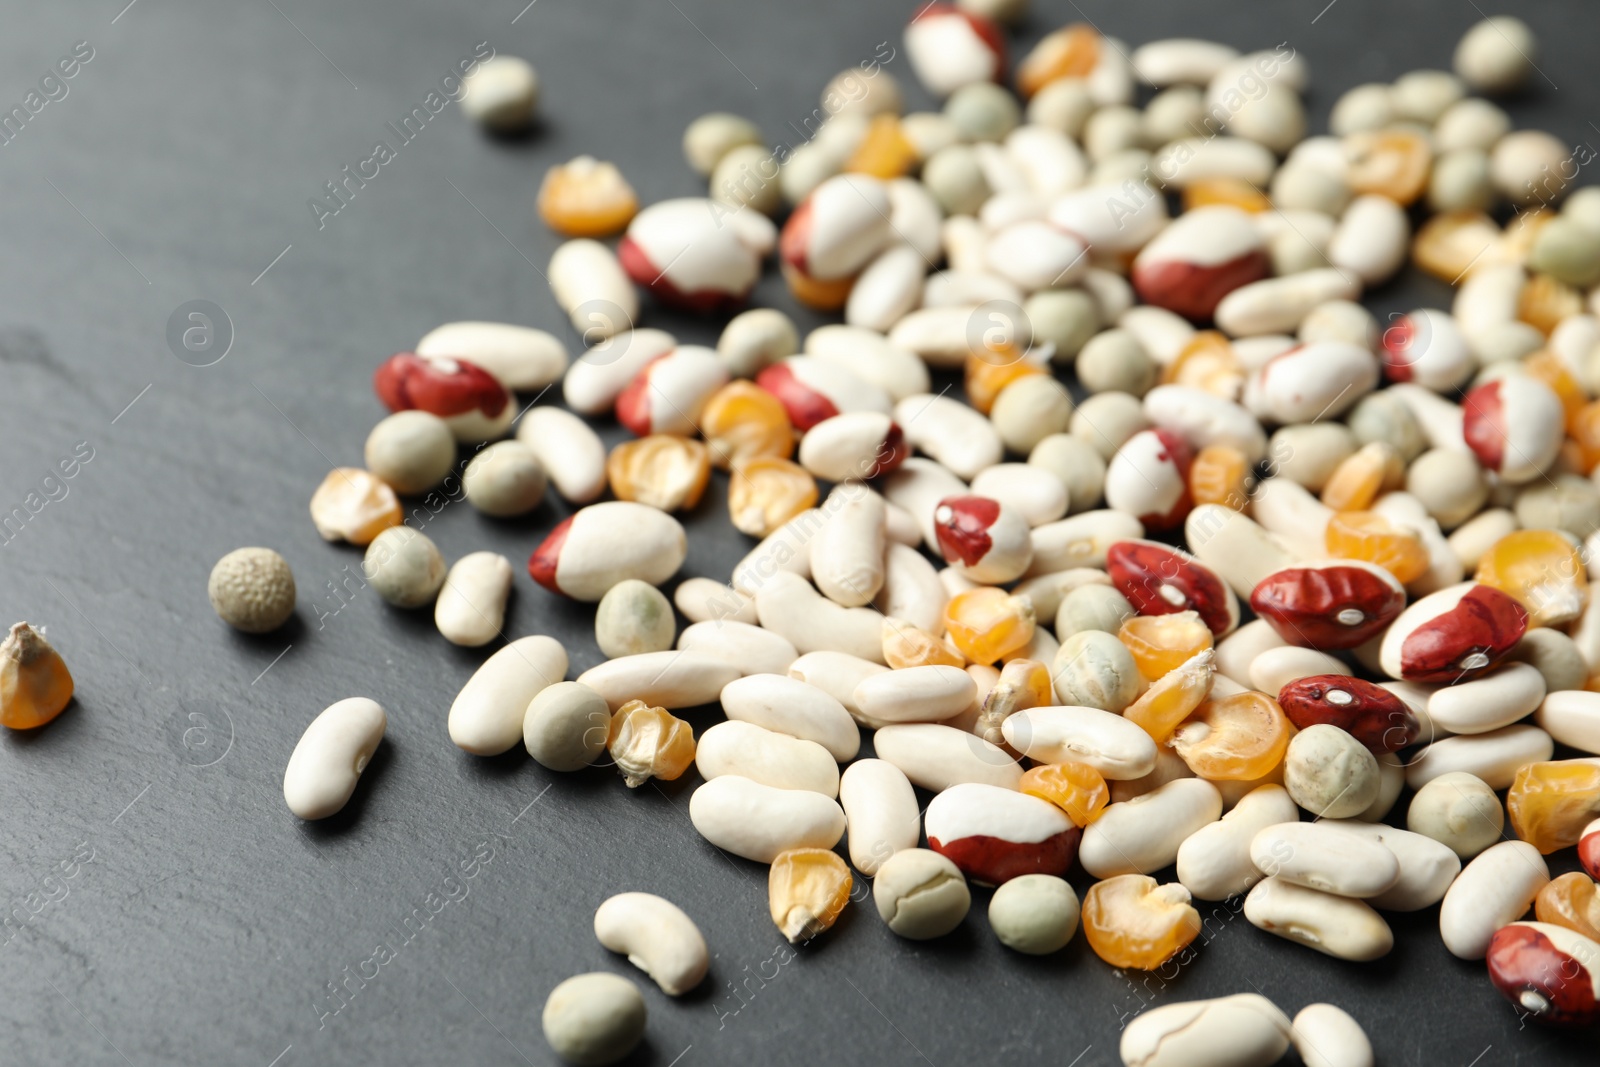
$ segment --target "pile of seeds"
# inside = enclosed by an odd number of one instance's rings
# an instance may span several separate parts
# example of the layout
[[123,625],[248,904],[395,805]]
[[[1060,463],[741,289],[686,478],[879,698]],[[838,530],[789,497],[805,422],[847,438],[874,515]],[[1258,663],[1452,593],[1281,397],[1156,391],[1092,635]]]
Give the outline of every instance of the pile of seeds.
[[[524,746],[545,767],[575,772],[607,753],[629,787],[698,770],[692,824],[712,845],[770,868],[771,918],[796,943],[824,934],[848,904],[855,867],[888,927],[905,938],[939,938],[962,923],[981,884],[996,937],[1019,952],[1053,953],[1077,933],[1112,967],[1150,970],[1190,951],[1201,927],[1194,901],[1239,898],[1250,924],[1339,959],[1375,961],[1394,944],[1384,913],[1439,908],[1440,937],[1454,955],[1478,960],[1525,1019],[1567,1025],[1600,1018],[1600,759],[1556,757],[1556,746],[1600,755],[1600,598],[1589,597],[1600,510],[1600,189],[1564,196],[1579,162],[1549,133],[1511,130],[1506,112],[1468,92],[1505,93],[1529,80],[1534,40],[1516,18],[1487,19],[1461,40],[1455,67],[1354,88],[1334,106],[1331,135],[1306,137],[1303,58],[1181,39],[1129,48],[1080,23],[1051,33],[1017,63],[1011,93],[1000,17],[1022,5],[979,2],[923,7],[904,34],[906,59],[943,111],[904,114],[896,79],[874,62],[839,75],[823,95],[829,118],[808,145],[776,156],[742,118],[709,114],[688,127],[684,153],[711,193],[644,207],[616,167],[582,156],[546,175],[537,210],[568,241],[549,263],[555,297],[592,346],[572,365],[549,333],[505,324],[452,322],[378,368],[374,386],[392,413],[368,438],[365,469],[333,470],[310,502],[321,535],[365,547],[368,579],[397,608],[433,607],[446,640],[481,647],[501,637],[512,564],[484,551],[451,564],[405,519],[400,497],[430,492],[472,445],[465,498],[490,516],[528,513],[550,488],[579,509],[532,550],[527,572],[551,593],[597,604],[596,641],[611,659],[568,683],[566,650],[544,635],[514,639],[485,661],[448,711],[450,739],[477,756]],[[1245,994],[1148,1010],[1121,1037],[1127,1065],[1269,1065],[1294,1043],[1307,1063],[1372,1064],[1362,1027],[1330,1004],[1287,1017],[1262,996]],[[342,808],[384,730],[383,709],[360,698],[335,703],[307,728],[284,777],[290,810],[317,819]],[[631,892],[600,907],[595,933],[676,996],[704,978],[708,950],[693,921],[669,901]],[[645,1031],[643,998],[616,975],[581,975],[555,988],[543,1017],[552,1046],[575,1063],[613,1062]],[[782,312],[755,308],[732,317],[713,351],[636,324],[641,298],[709,313],[740,306],[773,253],[796,300],[844,316],[803,339]],[[725,583],[694,576],[662,595],[686,558],[686,532],[671,513],[700,501],[714,467],[729,470],[728,519],[758,541]],[[264,549],[225,557],[211,586],[219,615],[246,630],[281,620],[288,568]],[[1357,301],[1409,262],[1459,288],[1454,309],[1420,308],[1382,327]],[[486,120],[503,129],[532,111],[533,72],[514,63],[498,71]],[[586,420],[613,416],[637,438],[608,451]],[[516,398],[561,381],[563,400],[519,413]],[[1545,856],[1576,846],[1582,869],[1551,879]],[[696,729],[673,712],[712,703],[727,719]],[[1076,862],[1095,880],[1081,901],[1063,877]],[[933,384],[946,371],[964,375],[965,403]],[[1088,397],[1077,404],[1055,372],[1070,369]]]

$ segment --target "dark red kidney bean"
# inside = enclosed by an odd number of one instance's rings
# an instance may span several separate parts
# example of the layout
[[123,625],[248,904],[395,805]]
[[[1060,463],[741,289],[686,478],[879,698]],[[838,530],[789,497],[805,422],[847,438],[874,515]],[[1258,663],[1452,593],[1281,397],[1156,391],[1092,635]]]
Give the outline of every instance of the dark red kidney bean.
[[1285,714],[1299,730],[1320,724],[1333,725],[1349,733],[1375,754],[1397,751],[1415,742],[1420,734],[1420,723],[1404,702],[1396,695],[1371,682],[1342,675],[1319,675],[1298,679],[1285,685],[1278,694],[1278,701]]

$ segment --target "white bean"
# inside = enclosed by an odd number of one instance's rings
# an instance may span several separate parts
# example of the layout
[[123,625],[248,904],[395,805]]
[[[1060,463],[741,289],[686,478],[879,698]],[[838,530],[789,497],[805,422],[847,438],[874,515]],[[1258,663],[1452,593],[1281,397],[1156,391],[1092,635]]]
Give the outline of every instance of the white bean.
[[421,356],[459,357],[486,370],[510,390],[535,392],[559,380],[568,365],[568,354],[560,339],[543,330],[503,323],[479,321],[459,321],[445,324],[435,328],[419,340],[414,351]]
[[977,782],[1016,790],[1021,780],[1022,770],[1015,760],[1002,749],[966,731],[938,724],[898,724],[882,727],[875,732],[873,742],[877,757],[895,765],[917,786],[936,792],[964,782]]
[[1469,681],[1440,688],[1428,701],[1428,715],[1433,722],[1456,734],[1481,734],[1507,726],[1533,713],[1546,696],[1543,676],[1535,667],[1524,663],[1509,663],[1490,673]]
[[819,591],[835,603],[851,609],[868,605],[879,592],[885,579],[886,501],[876,493],[866,490],[856,482],[836,487],[822,509],[825,518],[822,526],[811,539],[809,545],[811,575]]
[[382,707],[371,699],[357,697],[342,700],[328,707],[311,722],[298,741],[286,767],[283,788],[285,800],[292,813],[304,820],[316,820],[332,816],[344,808],[354,791],[364,770],[382,739],[386,728],[386,714]]
[[716,620],[692,624],[681,633],[676,644],[679,650],[707,655],[737,669],[741,675],[762,674],[782,675],[800,655],[791,643],[780,635],[757,626],[730,620]]
[[1293,1019],[1291,1041],[1307,1067],[1373,1067],[1374,1055],[1370,1041],[1359,1023],[1345,1011],[1332,1004],[1315,1003],[1301,1010]]
[[788,673],[790,678],[806,682],[821,690],[840,704],[853,717],[860,713],[853,700],[854,689],[864,677],[888,671],[887,666],[845,653],[825,650],[801,655],[790,667]]
[[484,551],[469,554],[456,562],[448,572],[435,604],[435,623],[440,633],[453,644],[468,647],[479,647],[499,636],[512,583],[511,563],[497,553]]
[[607,246],[590,239],[565,241],[551,257],[547,274],[557,303],[568,315],[575,329],[587,340],[605,340],[623,331],[631,330],[639,315],[638,294],[616,256]]
[[1370,905],[1383,911],[1412,912],[1432,907],[1440,901],[1461,869],[1461,860],[1449,848],[1426,836],[1382,824],[1353,820],[1337,821],[1325,820],[1325,824],[1338,826],[1381,842],[1398,860],[1401,874],[1398,881],[1388,890],[1367,900]]
[[1173,863],[1184,841],[1203,827],[1216,822],[1222,815],[1222,797],[1211,783],[1199,778],[1178,778],[1142,796],[1107,806],[1096,820],[1085,828],[1077,859],[1090,874],[1102,879],[1124,874],[1149,874]]
[[884,582],[872,605],[887,617],[900,619],[930,633],[936,633],[943,627],[943,613],[948,597],[937,571],[924,555],[906,544],[892,543],[887,546],[884,562]]
[[531,448],[559,494],[570,503],[589,504],[603,493],[607,485],[605,448],[598,435],[580,418],[562,409],[554,407],[535,407],[524,415],[518,425],[516,439]]
[[452,702],[448,717],[448,728],[452,743],[474,755],[498,755],[514,747],[524,737],[524,720],[531,702],[542,690],[563,680],[569,659],[561,643],[548,636],[528,636],[508,644],[482,663]]
[[1104,567],[1107,549],[1118,541],[1141,539],[1144,535],[1144,525],[1135,517],[1119,511],[1105,509],[1085,512],[1033,528],[1031,535],[1033,559],[1024,577],[1031,578],[1067,570],[1086,567]]
[[711,844],[754,862],[770,864],[781,852],[794,848],[833,848],[844,834],[846,818],[836,801],[812,791],[779,789],[731,774],[713,779],[697,788],[690,797],[689,812],[696,830]]
[[1036,761],[1046,763],[1074,760],[1089,764],[1110,780],[1127,780],[1141,777],[1155,768],[1157,752],[1155,743],[1143,729],[1120,715],[1096,708],[1059,706],[1023,709],[1006,718],[1001,727],[1007,743]]
[[670,515],[647,505],[624,501],[608,501],[581,508],[543,542],[529,563],[530,574],[545,587],[580,601],[598,602],[612,586],[631,577],[658,586],[676,573],[687,555],[687,539],[682,525]]
[[1502,839],[1505,815],[1500,799],[1484,781],[1467,772],[1452,772],[1435,777],[1416,791],[1407,811],[1407,829],[1447,846],[1462,860],[1469,860]]
[[1600,694],[1583,690],[1551,692],[1543,700],[1535,716],[1535,722],[1556,741],[1591,754],[1600,754]]
[[900,424],[908,442],[943,465],[960,478],[970,479],[982,470],[1000,462],[1003,456],[1003,446],[993,424],[977,411],[949,397],[930,394],[918,394],[899,401],[894,408],[895,421]]
[[883,662],[882,641],[883,616],[877,611],[865,607],[845,608],[822,596],[803,577],[779,570],[755,591],[758,617],[762,626],[785,637],[802,653],[827,650],[844,652],[874,662]]
[[1314,308],[1331,300],[1356,300],[1360,294],[1360,282],[1354,274],[1331,268],[1324,268],[1251,283],[1234,290],[1222,299],[1216,310],[1216,320],[1219,327],[1234,337],[1294,331]]
[[1527,764],[1549,760],[1553,752],[1553,741],[1549,734],[1535,726],[1513,725],[1485,733],[1458,737],[1447,737],[1427,746],[1407,766],[1407,784],[1416,791],[1437,777],[1453,771],[1465,771],[1481,779],[1492,789],[1509,788],[1518,769]]
[[1267,1067],[1278,1062],[1291,1045],[1291,1025],[1289,1019],[1263,995],[1248,993],[1219,998],[1168,1004],[1141,1012],[1125,1027],[1120,1043],[1120,1056],[1125,1067]]
[[1321,675],[1335,675],[1350,676],[1352,672],[1344,662],[1314,649],[1286,645],[1267,649],[1251,659],[1248,671],[1248,680],[1252,688],[1271,695],[1277,694],[1288,684],[1298,679]]
[[1522,841],[1503,841],[1483,852],[1464,868],[1443,898],[1439,919],[1441,935],[1448,950],[1461,959],[1476,960],[1484,958],[1491,938],[1497,930],[1521,918],[1528,910],[1537,894],[1550,880],[1549,869],[1544,858],[1533,845]]
[[596,937],[606,949],[627,955],[630,963],[644,971],[668,995],[681,996],[700,984],[709,969],[709,955],[705,940],[697,926],[681,908],[660,896],[641,892],[627,892],[608,897],[595,912],[593,926]]
[[921,813],[911,782],[901,770],[885,760],[868,758],[856,761],[845,770],[839,782],[839,799],[847,818],[849,855],[852,864],[866,877],[873,877],[888,858],[899,851],[915,848],[919,839]]
[[733,568],[730,583],[736,590],[751,597],[776,573],[784,571],[806,578],[810,577],[809,543],[826,520],[819,509],[812,508],[804,511],[778,528],[760,542]]
[[696,743],[695,766],[706,781],[726,775],[737,775],[774,788],[807,790],[831,797],[838,795],[840,772],[832,755],[820,744],[772,731],[748,722],[730,720],[713,725],[705,730]]
[[754,625],[758,622],[753,598],[731,586],[704,577],[691,577],[680,583],[673,594],[673,600],[678,610],[693,623],[731,621]]
[[584,672],[577,680],[600,694],[614,711],[629,701],[635,699],[670,710],[693,707],[717,701],[723,687],[741,676],[739,669],[714,656],[692,651],[662,651],[621,657],[607,661]]
[[876,724],[914,722],[936,722],[948,719],[968,709],[976,699],[976,685],[970,675],[960,668],[947,665],[921,665],[873,675],[862,680],[854,690],[853,700],[860,716]]
[[1252,860],[1263,873],[1287,882],[1345,897],[1363,899],[1378,896],[1394,886],[1400,877],[1399,861],[1381,842],[1353,833],[1342,827],[1326,821],[1309,823],[1294,821],[1263,828],[1252,840],[1250,850]]
[[879,915],[896,935],[916,940],[936,938],[951,932],[962,922],[970,908],[970,891],[960,871],[951,860],[932,851],[913,847],[895,852],[880,865],[873,882],[873,900]]
[[720,699],[724,712],[730,720],[741,721],[822,745],[837,761],[844,762],[854,758],[860,747],[859,730],[845,707],[822,690],[807,682],[777,674],[751,674],[728,683],[721,692]]
[[1219,820],[1201,827],[1186,838],[1176,851],[1177,880],[1198,900],[1225,900],[1249,890],[1264,876],[1251,857],[1251,847],[1256,834],[1267,827],[1292,822],[1298,818],[1298,808],[1281,785],[1268,784],[1253,789]]
[[1294,884],[1269,876],[1254,887],[1245,900],[1244,915],[1254,926],[1336,958],[1365,962],[1386,956],[1393,946],[1393,933],[1385,921],[1366,903]]

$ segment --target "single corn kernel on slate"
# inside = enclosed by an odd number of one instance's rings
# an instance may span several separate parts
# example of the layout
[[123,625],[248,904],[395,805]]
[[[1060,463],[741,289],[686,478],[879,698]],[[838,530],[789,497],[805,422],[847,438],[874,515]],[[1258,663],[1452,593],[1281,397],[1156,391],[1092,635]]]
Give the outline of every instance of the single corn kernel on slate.
[[371,473],[358,468],[336,468],[328,474],[313,495],[310,504],[310,513],[319,534],[327,541],[345,541],[358,546],[366,546],[383,531],[402,522],[402,511],[397,496],[391,488]]
[[1014,596],[999,588],[983,586],[957,595],[949,600],[945,609],[946,628],[951,641],[974,664],[990,664],[1027,645],[1033,638],[1035,619],[1031,601],[1025,596]]
[[679,778],[694,761],[696,743],[689,723],[673,716],[662,707],[652,707],[639,700],[631,700],[621,706],[611,717],[607,742],[608,750],[629,788],[636,788],[652,778],[669,781]]
[[793,848],[780,853],[769,868],[769,912],[774,922],[790,942],[797,944],[808,941],[832,927],[849,901],[854,878],[844,860],[830,850],[818,848]]
[[0,725],[14,729],[30,729],[52,721],[69,704],[74,692],[74,681],[63,660],[48,642],[43,633],[24,621],[14,624],[4,641],[0,643]]
[[1202,922],[1187,890],[1177,883],[1161,885],[1149,876],[1132,874],[1115,876],[1091,886],[1084,898],[1081,917],[1085,935],[1097,956],[1114,967],[1152,971],[1188,946],[1199,934]]
[[1018,788],[1022,792],[1049,801],[1061,809],[1076,826],[1083,827],[1092,823],[1109,803],[1110,791],[1104,777],[1093,767],[1079,761],[1064,761],[1056,764],[1039,764],[1025,771]]
[[710,480],[711,458],[707,446],[700,441],[671,434],[653,434],[636,440],[623,442],[613,448],[607,459],[607,476],[613,492],[619,500],[645,504],[667,512],[693,508],[700,500]]
[[1578,843],[1586,826],[1600,815],[1600,759],[1589,758],[1531,763],[1519,769],[1505,801],[1512,827],[1517,837],[1547,854]]
[[537,205],[540,216],[553,230],[570,237],[605,237],[621,231],[638,211],[638,201],[633,189],[613,163],[599,161],[587,155],[577,157],[566,164],[552,167],[546,174],[539,191]]
[[1293,728],[1277,702],[1265,694],[1248,691],[1201,704],[1197,712],[1176,729],[1172,736],[1173,749],[1198,776],[1211,780],[1250,781],[1264,777],[1282,763]]

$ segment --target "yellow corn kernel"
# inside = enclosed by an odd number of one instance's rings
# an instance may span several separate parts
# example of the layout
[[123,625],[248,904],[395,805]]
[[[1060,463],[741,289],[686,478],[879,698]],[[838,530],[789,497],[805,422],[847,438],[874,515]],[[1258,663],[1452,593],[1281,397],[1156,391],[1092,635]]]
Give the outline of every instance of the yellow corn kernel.
[[554,230],[569,237],[604,237],[621,231],[638,211],[637,195],[615,165],[586,156],[578,156],[566,164],[553,167],[547,172],[539,190],[537,204],[541,218]]
[[402,512],[398,499],[392,488],[370,472],[357,468],[336,468],[327,475],[310,499],[310,514],[320,535],[327,541],[345,541],[358,546],[368,545],[384,530],[402,523]]
[[0,643],[0,725],[13,729],[30,729],[52,721],[70,702],[74,692],[74,682],[64,662],[42,634],[24,621],[13,626],[4,641]]
[[915,167],[919,161],[916,148],[902,131],[898,116],[883,114],[872,118],[865,136],[843,168],[846,173],[864,174],[884,180],[902,177]]
[[1096,769],[1084,763],[1070,760],[1055,764],[1037,765],[1024,772],[1018,787],[1021,792],[1047,800],[1063,810],[1076,826],[1083,827],[1095,821],[1109,802],[1110,792],[1106,781]]
[[701,441],[669,434],[656,434],[618,444],[607,458],[607,475],[613,492],[619,500],[638,502],[667,511],[692,508],[698,503],[709,481],[711,464],[709,450]]
[[711,396],[701,414],[700,426],[710,450],[712,463],[721,470],[741,461],[758,458],[790,459],[795,446],[795,434],[785,408],[771,393],[749,381],[741,380],[729,383]]
[[948,642],[906,621],[886,616],[882,628],[882,645],[885,661],[891,669],[902,669],[915,666],[942,665],[964,668],[967,662],[959,651]]
[[1167,741],[1175,729],[1207,698],[1214,678],[1214,650],[1206,648],[1157,680],[1131,705],[1124,710],[1124,717],[1138,725],[1159,744]]
[[819,494],[815,480],[809,472],[789,460],[773,457],[760,457],[734,463],[729,484],[728,501],[731,522],[736,528],[751,536],[765,537],[790,520],[815,504]]
[[957,595],[948,601],[945,611],[946,630],[952,643],[974,664],[991,664],[1011,652],[1026,646],[1032,639],[1035,628],[1035,616],[1031,600],[1025,596],[1014,596],[999,588],[981,586]]
[[1323,488],[1321,499],[1324,504],[1336,511],[1366,511],[1382,491],[1397,489],[1404,483],[1405,465],[1397,450],[1386,442],[1372,441],[1346,458],[1336,467]]
[[834,851],[818,848],[793,848],[780,853],[774,860],[769,871],[769,914],[789,942],[797,944],[808,941],[831,928],[849,901],[854,878],[846,864]]
[[672,781],[682,775],[694,760],[695,741],[690,724],[673,716],[662,707],[652,707],[638,699],[624,704],[611,716],[606,747],[629,788],[636,788],[652,778]]

